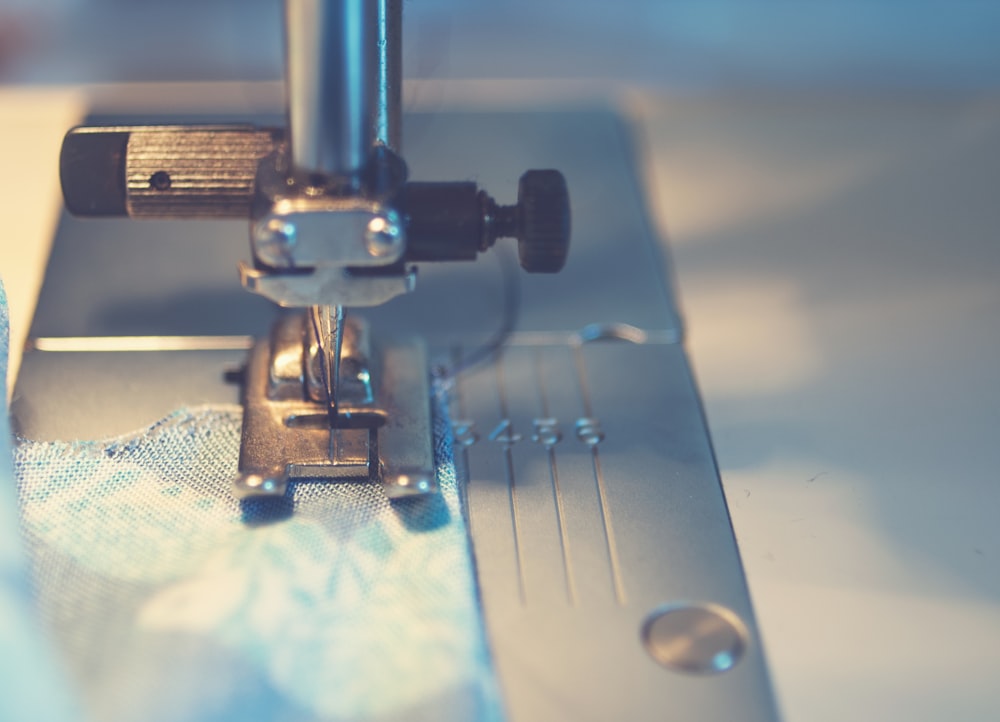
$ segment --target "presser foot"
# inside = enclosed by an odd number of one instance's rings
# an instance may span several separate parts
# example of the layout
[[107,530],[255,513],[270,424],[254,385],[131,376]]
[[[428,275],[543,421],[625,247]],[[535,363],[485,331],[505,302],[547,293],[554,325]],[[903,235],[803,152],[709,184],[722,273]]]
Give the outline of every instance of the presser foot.
[[381,483],[390,499],[430,494],[437,490],[433,457],[430,395],[425,347],[419,339],[398,340],[385,344],[373,354],[367,325],[362,319],[351,317],[344,319],[336,418],[331,417],[322,377],[320,345],[306,313],[281,317],[273,326],[270,337],[258,340],[250,352],[244,375],[243,400],[244,413],[238,476],[232,489],[238,498],[283,496],[291,480]]

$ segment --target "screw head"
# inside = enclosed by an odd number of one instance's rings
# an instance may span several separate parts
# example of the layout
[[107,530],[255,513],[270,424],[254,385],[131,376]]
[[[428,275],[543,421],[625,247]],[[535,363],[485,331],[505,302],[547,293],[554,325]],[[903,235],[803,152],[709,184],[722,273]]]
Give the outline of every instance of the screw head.
[[256,256],[267,265],[278,267],[289,267],[295,264],[291,252],[296,242],[296,229],[294,224],[280,218],[272,218],[255,227],[254,238]]
[[403,241],[402,229],[397,215],[391,211],[385,215],[372,218],[367,225],[365,233],[365,243],[369,254],[374,257],[384,257],[396,254]]
[[729,609],[713,604],[682,604],[655,609],[646,619],[641,630],[642,641],[651,657],[661,665],[674,671],[692,674],[716,674],[728,671],[738,663],[744,654],[748,645],[748,632],[739,617]]

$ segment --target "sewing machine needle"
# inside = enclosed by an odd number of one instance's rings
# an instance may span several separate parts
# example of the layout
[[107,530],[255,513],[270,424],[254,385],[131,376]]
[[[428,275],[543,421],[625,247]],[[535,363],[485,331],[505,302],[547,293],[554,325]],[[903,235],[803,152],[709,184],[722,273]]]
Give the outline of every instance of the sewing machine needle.
[[328,379],[328,388],[329,410],[331,422],[331,427],[336,426],[338,414],[338,392],[340,364],[343,340],[344,310],[340,304],[332,308],[326,306],[326,312],[332,326],[332,347],[330,351],[330,359]]
[[338,411],[338,385],[343,336],[344,311],[342,306],[315,306],[310,309],[317,337],[322,367],[321,367],[327,402],[331,428],[336,426]]

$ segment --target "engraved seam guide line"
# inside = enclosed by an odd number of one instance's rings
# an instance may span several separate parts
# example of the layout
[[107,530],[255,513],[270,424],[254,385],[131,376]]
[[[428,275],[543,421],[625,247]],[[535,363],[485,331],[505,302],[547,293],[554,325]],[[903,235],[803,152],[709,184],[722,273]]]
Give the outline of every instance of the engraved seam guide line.
[[599,452],[596,444],[592,449],[592,460],[596,485],[606,541],[610,567],[617,604],[624,606],[626,602],[626,597],[617,547],[617,543],[614,534],[606,497],[606,488],[601,466]]
[[555,503],[558,529],[560,536],[565,573],[568,600],[570,605],[576,605],[576,595],[575,582],[570,555],[569,539],[564,520],[565,515],[562,495],[560,490],[558,472],[554,448],[549,447],[548,452],[550,467],[550,473]]
[[[625,605],[626,597],[618,551],[608,504],[606,486],[600,461],[598,446],[599,441],[590,444],[592,459],[592,465],[608,555],[611,579],[616,601],[621,606]],[[572,346],[584,414],[589,420],[594,416],[590,392],[587,381],[586,368],[582,345],[577,343]]]
[[[556,514],[557,527],[559,535],[566,582],[567,598],[570,605],[576,605],[576,593],[574,576],[571,559],[568,532],[565,522],[565,514],[564,503],[560,487],[554,444],[546,444],[547,448],[551,481]],[[544,371],[542,359],[542,350],[538,349],[535,355],[535,372],[537,385],[542,408],[543,417],[550,418],[550,413],[544,378]]]
[[[516,486],[512,448],[512,444],[508,442],[504,446],[504,455],[505,459],[509,501],[518,585],[519,598],[522,606],[527,603],[523,556],[521,547]],[[495,366],[496,370],[496,381],[500,408],[507,434],[513,438],[512,422],[509,417],[503,368],[504,355],[500,354],[497,359]]]

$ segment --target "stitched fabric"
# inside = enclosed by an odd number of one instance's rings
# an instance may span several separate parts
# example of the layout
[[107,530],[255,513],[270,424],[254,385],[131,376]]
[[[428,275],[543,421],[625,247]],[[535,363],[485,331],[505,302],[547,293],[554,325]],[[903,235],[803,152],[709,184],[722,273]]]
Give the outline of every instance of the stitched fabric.
[[180,409],[141,434],[113,440],[69,443],[18,442],[14,455],[23,526],[42,617],[56,637],[90,717],[101,722],[199,720],[498,720],[502,717],[478,607],[468,537],[461,509],[448,425],[440,398],[436,399],[435,448],[440,496],[389,503],[381,489],[371,484],[297,483],[284,500],[235,501],[229,494],[240,446],[240,407]]

